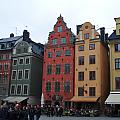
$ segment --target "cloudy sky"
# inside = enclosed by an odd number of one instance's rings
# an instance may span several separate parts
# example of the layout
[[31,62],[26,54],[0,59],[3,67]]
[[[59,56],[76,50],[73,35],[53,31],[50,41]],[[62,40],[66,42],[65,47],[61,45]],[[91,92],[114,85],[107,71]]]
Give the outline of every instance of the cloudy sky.
[[10,37],[9,36],[10,32],[15,34],[15,36],[20,35],[22,35],[23,30],[26,29],[30,32],[30,36],[34,41],[43,43],[47,42],[48,37],[49,33],[53,30],[54,25],[57,21],[57,17],[61,14],[63,16],[64,20],[67,24],[68,27],[72,29],[72,30],[76,35],[76,25],[82,24],[85,22],[90,22],[97,27],[95,28],[106,27],[106,32],[111,33],[115,27],[115,23],[114,18],[119,17],[120,17],[120,0],[0,0],[0,38]]

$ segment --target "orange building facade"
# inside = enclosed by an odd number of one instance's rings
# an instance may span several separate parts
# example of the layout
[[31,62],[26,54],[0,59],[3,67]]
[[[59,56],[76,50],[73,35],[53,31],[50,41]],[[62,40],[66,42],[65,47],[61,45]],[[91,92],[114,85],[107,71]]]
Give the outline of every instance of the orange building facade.
[[100,28],[100,35],[95,28],[96,27],[89,22],[87,22],[85,23],[77,26],[77,38],[75,44],[75,80],[74,97],[70,100],[77,106],[75,107],[80,107],[84,108],[89,107],[96,107],[96,105],[101,106],[103,106],[105,100],[107,96],[107,94],[109,90],[109,64],[108,49],[106,40],[107,38],[107,34],[105,34],[105,28]]

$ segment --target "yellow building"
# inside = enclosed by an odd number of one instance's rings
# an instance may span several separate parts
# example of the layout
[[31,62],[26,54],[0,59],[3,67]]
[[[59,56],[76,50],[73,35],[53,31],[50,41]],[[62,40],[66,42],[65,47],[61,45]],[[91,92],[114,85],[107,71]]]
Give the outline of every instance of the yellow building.
[[100,35],[96,29],[95,31],[95,26],[90,23],[91,22],[87,22],[85,23],[77,26],[77,38],[75,44],[75,89],[74,96],[71,100],[77,107],[81,107],[83,108],[88,106],[96,107],[96,104],[103,105],[104,102],[107,96],[107,95],[109,88],[109,64],[108,49],[107,44],[105,38],[107,38],[107,34],[105,34],[105,29],[104,27],[99,29],[101,34]]
[[111,104],[115,107],[119,108],[120,110],[120,16],[119,18],[115,18],[116,26],[116,30],[114,30],[112,34],[109,36],[109,40],[110,54],[110,93],[106,101],[105,100],[105,104],[111,105]]

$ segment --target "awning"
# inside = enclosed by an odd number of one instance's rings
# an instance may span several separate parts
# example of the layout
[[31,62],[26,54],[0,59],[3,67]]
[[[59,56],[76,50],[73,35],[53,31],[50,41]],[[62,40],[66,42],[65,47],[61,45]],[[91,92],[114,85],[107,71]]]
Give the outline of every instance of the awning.
[[105,104],[120,104],[120,92],[110,92],[110,93],[108,97],[105,102]]
[[18,97],[8,97],[2,100],[7,101],[10,103],[15,102],[19,103],[29,98],[27,97],[22,97],[16,96]]
[[69,101],[76,102],[98,102],[96,101],[100,98],[98,97],[83,97],[79,96],[75,96]]

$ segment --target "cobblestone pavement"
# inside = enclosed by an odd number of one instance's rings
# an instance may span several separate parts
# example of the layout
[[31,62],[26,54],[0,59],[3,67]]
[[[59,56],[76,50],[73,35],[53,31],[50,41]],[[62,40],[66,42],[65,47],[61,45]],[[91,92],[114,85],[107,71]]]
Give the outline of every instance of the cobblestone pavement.
[[67,116],[59,117],[53,117],[41,116],[39,120],[120,120],[120,117],[71,117]]

